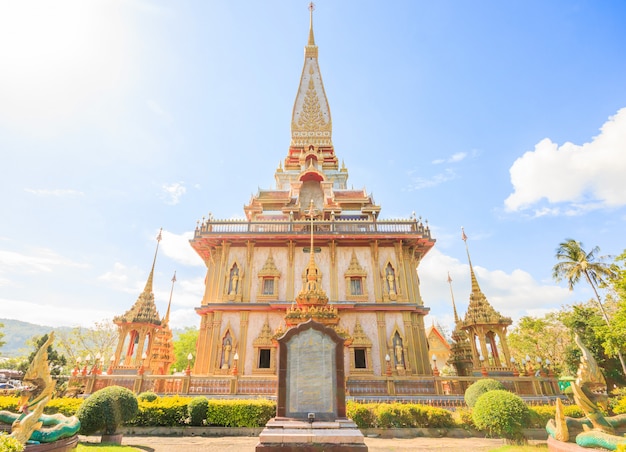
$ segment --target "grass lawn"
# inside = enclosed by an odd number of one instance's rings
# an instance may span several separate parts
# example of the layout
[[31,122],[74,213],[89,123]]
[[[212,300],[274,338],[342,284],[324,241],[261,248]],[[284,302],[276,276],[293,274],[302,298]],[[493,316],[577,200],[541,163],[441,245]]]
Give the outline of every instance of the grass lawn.
[[76,452],[88,452],[98,450],[97,452],[144,452],[139,449],[129,446],[105,444],[88,443],[90,444],[79,443],[76,449],[75,448]]
[[547,444],[542,444],[538,445],[534,445],[518,446],[508,445],[499,447],[495,449],[490,450],[489,452],[528,452],[547,451],[548,449]]

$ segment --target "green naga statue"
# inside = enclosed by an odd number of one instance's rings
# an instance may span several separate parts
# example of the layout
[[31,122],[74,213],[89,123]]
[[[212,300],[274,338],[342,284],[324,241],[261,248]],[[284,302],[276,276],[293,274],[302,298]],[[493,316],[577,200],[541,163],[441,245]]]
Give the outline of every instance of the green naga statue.
[[75,416],[67,417],[61,414],[49,415],[43,415],[44,406],[51,400],[55,386],[55,382],[51,377],[49,368],[47,351],[55,336],[51,332],[48,339],[39,349],[24,376],[23,382],[26,386],[21,392],[21,396],[18,405],[19,414],[6,411],[0,411],[0,422],[11,424],[11,435],[23,444],[30,443],[49,443],[75,435],[80,428],[80,422]]
[[600,408],[607,409],[607,388],[606,381],[599,368],[595,359],[576,333],[575,341],[582,353],[576,380],[572,384],[575,404],[586,414],[586,419],[577,419],[564,416],[561,401],[557,399],[556,414],[555,419],[551,419],[546,426],[547,432],[556,440],[566,442],[570,440],[572,430],[583,430],[575,436],[575,441],[579,446],[587,448],[601,448],[611,450],[615,450],[619,444],[626,444],[626,438],[616,433],[615,429],[626,425],[626,415],[620,415],[606,418]]

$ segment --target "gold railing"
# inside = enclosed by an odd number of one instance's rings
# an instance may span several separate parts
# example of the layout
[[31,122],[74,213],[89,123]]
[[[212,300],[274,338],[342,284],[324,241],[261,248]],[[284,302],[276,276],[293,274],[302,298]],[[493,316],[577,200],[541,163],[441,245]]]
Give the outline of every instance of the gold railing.
[[[326,234],[341,234],[345,233],[356,234],[370,234],[374,233],[387,234],[410,234],[417,233],[427,238],[431,238],[430,228],[419,221],[411,219],[407,220],[387,220],[379,221],[338,219],[329,221],[317,221],[313,223],[314,232]],[[265,221],[221,220],[206,220],[195,229],[195,239],[207,234],[214,235],[252,233],[259,234],[296,234],[310,233],[311,223],[307,221],[288,221],[283,220]]]
[[[70,378],[70,387],[80,387],[83,394],[89,394],[106,386],[115,385],[123,386],[137,393],[149,391],[164,395],[181,395],[194,396],[201,395],[217,397],[261,397],[274,398],[277,392],[277,377],[267,377],[232,375],[214,377],[191,375],[79,375]],[[414,398],[461,400],[467,387],[483,377],[433,376],[412,377],[384,376],[349,378],[346,383],[346,395],[358,400],[373,398],[404,400]],[[543,400],[557,398],[560,394],[556,378],[551,377],[513,376],[488,376],[502,382],[507,389],[525,398]]]

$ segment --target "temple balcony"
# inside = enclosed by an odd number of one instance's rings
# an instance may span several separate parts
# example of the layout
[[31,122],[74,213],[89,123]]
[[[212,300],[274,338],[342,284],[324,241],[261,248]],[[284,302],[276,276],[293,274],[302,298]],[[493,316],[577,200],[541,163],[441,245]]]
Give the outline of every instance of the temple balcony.
[[[316,246],[323,246],[331,242],[340,243],[344,242],[353,245],[367,245],[376,241],[381,245],[400,242],[406,246],[413,247],[417,254],[424,255],[435,243],[429,227],[416,219],[384,220],[341,219],[313,221],[314,242]],[[300,246],[309,245],[311,236],[311,221],[303,220],[275,220],[257,221],[235,220],[220,220],[210,219],[203,222],[197,226],[191,244],[202,257],[205,253],[201,250],[227,242],[233,244],[254,241],[257,245],[282,246],[289,242],[293,242]]]

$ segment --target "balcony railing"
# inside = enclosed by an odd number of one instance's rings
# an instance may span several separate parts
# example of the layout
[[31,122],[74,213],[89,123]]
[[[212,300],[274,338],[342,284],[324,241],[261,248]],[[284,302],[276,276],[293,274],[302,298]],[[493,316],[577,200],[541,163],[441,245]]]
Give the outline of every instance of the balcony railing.
[[[403,220],[385,220],[381,221],[336,219],[328,221],[313,221],[313,233],[330,234],[370,234],[374,233],[385,234],[419,234],[426,238],[431,239],[431,232],[429,226],[415,219]],[[311,222],[303,220],[293,221],[283,220],[263,221],[225,220],[206,220],[197,226],[195,230],[195,238],[207,235],[240,234],[244,233],[265,234],[289,234],[300,235],[311,231]]]

